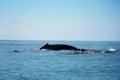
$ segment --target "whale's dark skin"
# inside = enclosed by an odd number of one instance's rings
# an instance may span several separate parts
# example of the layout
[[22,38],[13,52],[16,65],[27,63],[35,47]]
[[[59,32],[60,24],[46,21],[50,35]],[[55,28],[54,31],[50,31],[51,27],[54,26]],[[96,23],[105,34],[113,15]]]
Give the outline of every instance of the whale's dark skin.
[[56,50],[54,51],[63,50],[72,50],[76,51],[77,50],[81,50],[73,46],[63,44],[59,44],[49,45],[48,43],[46,44],[40,48],[40,50],[44,49],[51,50]]
[[13,52],[22,52],[18,50],[17,50],[13,50]]

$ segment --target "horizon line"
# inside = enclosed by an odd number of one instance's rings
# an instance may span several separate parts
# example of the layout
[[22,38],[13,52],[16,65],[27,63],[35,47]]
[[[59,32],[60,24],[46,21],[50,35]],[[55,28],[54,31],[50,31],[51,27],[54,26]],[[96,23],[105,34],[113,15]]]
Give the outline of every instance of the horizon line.
[[42,40],[35,39],[37,40],[30,39],[32,40],[28,39],[30,40],[26,39],[0,39],[0,41],[120,41],[120,40],[45,40],[43,39],[44,40],[40,39]]

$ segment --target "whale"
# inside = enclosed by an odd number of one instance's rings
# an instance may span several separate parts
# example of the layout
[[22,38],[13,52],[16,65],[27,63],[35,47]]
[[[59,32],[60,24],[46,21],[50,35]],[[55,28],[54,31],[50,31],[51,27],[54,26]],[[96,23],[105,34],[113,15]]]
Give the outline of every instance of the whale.
[[40,50],[47,50],[45,49],[50,50],[56,50],[54,51],[63,50],[72,50],[76,51],[77,50],[81,50],[73,46],[64,44],[55,44],[51,45],[48,43],[47,43],[41,47]]
[[53,44],[51,45],[47,43],[41,47],[40,50],[52,50],[56,51],[61,50],[73,50],[69,53],[72,54],[82,54],[93,53],[91,54],[96,53],[114,53],[118,52],[118,50],[113,48],[111,48],[106,50],[102,50],[88,49],[84,49],[82,48],[80,49],[70,45],[62,44]]
[[74,54],[81,54],[94,53],[114,53],[119,52],[119,50],[112,48],[110,48],[106,50],[96,50],[88,49],[75,51],[72,51],[69,53]]
[[17,50],[13,50],[13,52],[22,52],[18,50]]

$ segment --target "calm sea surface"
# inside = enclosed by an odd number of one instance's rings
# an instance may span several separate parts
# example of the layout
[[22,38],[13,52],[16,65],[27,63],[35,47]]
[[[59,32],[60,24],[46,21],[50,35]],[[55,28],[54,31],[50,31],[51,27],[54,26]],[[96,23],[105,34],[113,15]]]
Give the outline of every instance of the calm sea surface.
[[[67,54],[71,51],[63,51],[65,50],[59,51],[40,51],[39,48],[45,44],[47,43],[52,44],[66,44],[74,46],[80,48],[94,49],[105,50],[109,48],[110,47],[112,47],[120,50],[120,42],[109,42],[101,41],[103,42],[97,41],[11,41],[7,41],[1,40],[0,43],[0,80],[120,80],[120,54],[119,52],[115,53],[105,53],[99,54],[101,53],[91,54],[77,54],[71,55],[73,54]],[[22,52],[13,52],[13,50],[18,50]]]

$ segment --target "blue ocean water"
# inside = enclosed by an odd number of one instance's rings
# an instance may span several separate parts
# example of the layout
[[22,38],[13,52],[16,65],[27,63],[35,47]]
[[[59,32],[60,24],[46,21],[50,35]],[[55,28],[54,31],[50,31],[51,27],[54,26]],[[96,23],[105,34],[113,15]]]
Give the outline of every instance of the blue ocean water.
[[[0,80],[120,80],[120,54],[119,52],[115,53],[105,53],[99,54],[101,53],[91,54],[73,54],[75,55],[67,54],[71,51],[63,51],[65,50],[59,51],[40,51],[39,48],[45,44],[47,43],[52,44],[66,44],[74,46],[80,48],[92,49],[103,50],[107,49],[110,47],[120,50],[120,42],[116,41],[117,42],[107,41],[28,41],[2,40],[0,42]],[[22,52],[13,52],[13,50],[18,50]]]

